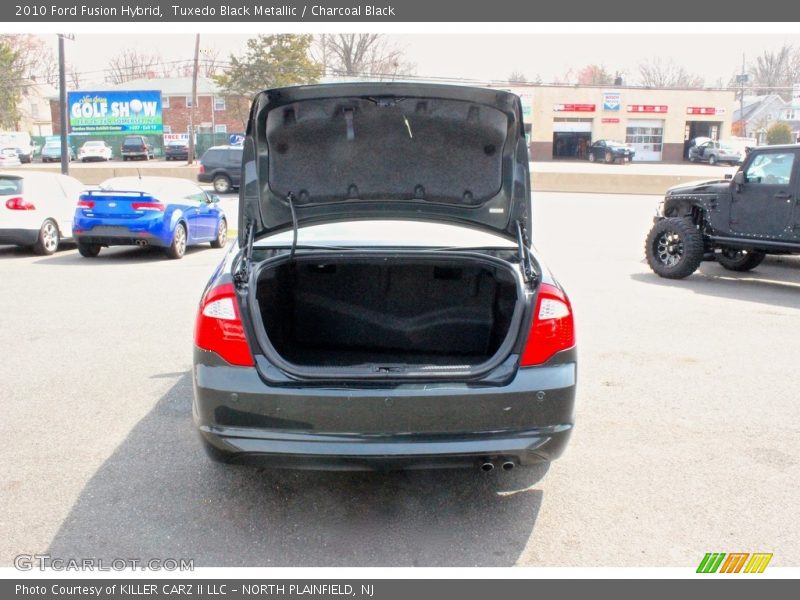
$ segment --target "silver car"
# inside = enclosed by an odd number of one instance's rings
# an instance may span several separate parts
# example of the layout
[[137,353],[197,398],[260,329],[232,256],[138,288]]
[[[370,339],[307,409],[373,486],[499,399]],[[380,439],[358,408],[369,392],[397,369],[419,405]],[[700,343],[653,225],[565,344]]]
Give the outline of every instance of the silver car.
[[709,140],[689,149],[688,157],[691,162],[705,161],[712,165],[720,163],[727,163],[732,165],[741,163],[744,157],[744,152],[738,148],[726,143],[713,140]]

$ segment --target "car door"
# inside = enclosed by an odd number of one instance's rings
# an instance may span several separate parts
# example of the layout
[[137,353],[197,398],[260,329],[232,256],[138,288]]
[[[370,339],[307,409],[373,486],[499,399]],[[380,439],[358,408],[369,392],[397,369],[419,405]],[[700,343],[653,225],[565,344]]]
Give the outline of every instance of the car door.
[[226,169],[228,172],[233,186],[237,187],[240,185],[243,150],[238,148],[236,149],[232,149],[226,152]]
[[751,157],[743,167],[743,183],[739,186],[734,186],[731,203],[730,220],[731,230],[740,234],[774,238],[790,237],[798,184],[798,169],[797,150],[776,149],[759,152]]
[[605,142],[602,140],[596,142],[591,146],[589,150],[594,156],[595,160],[604,158],[605,146]]

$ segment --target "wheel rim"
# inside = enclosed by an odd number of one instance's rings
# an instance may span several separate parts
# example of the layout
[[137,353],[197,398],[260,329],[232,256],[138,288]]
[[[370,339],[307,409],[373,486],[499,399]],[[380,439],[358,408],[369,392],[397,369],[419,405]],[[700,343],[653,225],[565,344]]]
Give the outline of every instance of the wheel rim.
[[175,248],[178,254],[181,255],[184,253],[186,246],[186,234],[184,228],[181,226],[177,226],[175,233]]
[[214,188],[216,192],[221,193],[225,193],[228,189],[228,185],[227,181],[223,178],[219,178],[214,181]]
[[223,246],[227,240],[227,228],[225,220],[221,220],[218,227],[218,236],[217,240],[219,245]]
[[42,232],[42,238],[43,246],[48,252],[52,252],[56,250],[58,243],[58,231],[55,225],[52,222],[48,222],[43,225]]
[[668,267],[674,267],[682,260],[684,252],[684,246],[683,241],[679,234],[673,231],[665,231],[656,239],[655,248],[655,253],[659,261],[664,265]]

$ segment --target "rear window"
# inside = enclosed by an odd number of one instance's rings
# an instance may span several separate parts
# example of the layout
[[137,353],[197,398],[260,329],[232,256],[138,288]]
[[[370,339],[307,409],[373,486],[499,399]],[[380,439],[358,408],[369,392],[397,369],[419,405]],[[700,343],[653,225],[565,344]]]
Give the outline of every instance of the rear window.
[[124,146],[139,146],[143,145],[143,143],[141,139],[137,138],[126,138],[123,143]]
[[22,194],[22,179],[16,178],[6,178],[0,177],[0,195],[7,195]]

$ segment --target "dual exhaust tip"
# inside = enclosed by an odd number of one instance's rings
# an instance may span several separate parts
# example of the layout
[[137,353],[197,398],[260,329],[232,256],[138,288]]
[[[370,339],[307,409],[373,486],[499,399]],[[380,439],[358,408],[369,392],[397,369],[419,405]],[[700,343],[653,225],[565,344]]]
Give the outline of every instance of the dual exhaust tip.
[[135,244],[140,247],[145,247],[149,245],[149,243],[145,240],[137,240],[136,239]]
[[[497,461],[497,466],[504,471],[510,471],[514,469],[516,465],[512,460],[504,460],[500,461]],[[486,460],[480,464],[480,470],[486,473],[492,472],[495,468],[495,462],[489,461],[491,460]]]

